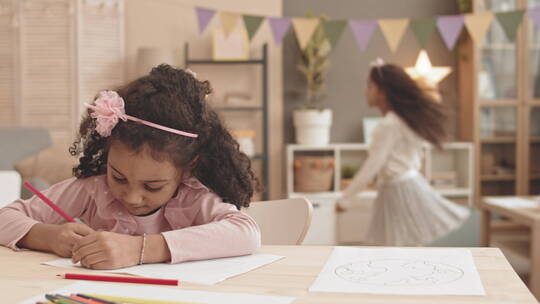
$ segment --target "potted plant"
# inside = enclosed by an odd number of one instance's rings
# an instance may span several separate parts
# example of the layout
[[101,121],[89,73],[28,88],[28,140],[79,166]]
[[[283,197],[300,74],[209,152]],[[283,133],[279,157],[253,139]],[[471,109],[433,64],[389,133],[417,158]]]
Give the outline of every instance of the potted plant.
[[345,190],[348,186],[352,180],[358,168],[350,165],[343,165],[341,169],[341,175],[340,190]]
[[324,145],[329,143],[330,139],[330,129],[332,122],[332,110],[327,108],[321,108],[316,106],[322,95],[325,88],[326,74],[329,64],[328,56],[331,50],[331,46],[325,33],[322,25],[326,21],[326,17],[320,17],[320,24],[314,32],[310,41],[302,52],[301,61],[297,67],[304,77],[306,82],[306,103],[302,108],[298,109],[293,112],[293,121],[296,131],[296,140],[298,144],[315,145]]

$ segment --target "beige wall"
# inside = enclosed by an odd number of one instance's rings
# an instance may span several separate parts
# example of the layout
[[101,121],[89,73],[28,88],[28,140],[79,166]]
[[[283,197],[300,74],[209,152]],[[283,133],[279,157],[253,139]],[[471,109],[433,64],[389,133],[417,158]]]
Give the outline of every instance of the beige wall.
[[[278,16],[282,15],[282,0],[265,1],[239,0],[215,0],[193,1],[171,0],[127,0],[125,16],[126,28],[126,53],[127,59],[126,74],[128,79],[132,79],[137,76],[136,59],[138,49],[142,47],[158,47],[178,50],[178,59],[176,64],[183,66],[183,47],[187,41],[190,45],[190,57],[205,58],[211,58],[211,31],[207,30],[203,35],[198,35],[198,27],[193,5],[242,13],[263,15]],[[264,23],[251,45],[251,50],[254,57],[260,56],[260,47],[264,42],[268,42],[269,50],[269,88],[270,154],[270,197],[274,199],[282,197],[283,132],[282,63],[281,48],[274,45],[268,25]],[[198,72],[200,79],[207,75],[211,78],[210,72],[205,67],[205,71]],[[217,26],[218,18],[214,18],[209,27]]]

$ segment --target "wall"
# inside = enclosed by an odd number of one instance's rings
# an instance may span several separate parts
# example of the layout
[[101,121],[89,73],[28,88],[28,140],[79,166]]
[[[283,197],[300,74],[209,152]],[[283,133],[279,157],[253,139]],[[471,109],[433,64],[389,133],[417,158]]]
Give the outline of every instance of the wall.
[[[189,42],[190,46],[190,58],[211,58],[211,31],[207,30],[202,36],[198,34],[198,27],[196,17],[193,9],[195,5],[222,10],[233,11],[241,13],[280,16],[282,12],[282,1],[275,0],[269,1],[231,0],[224,1],[214,0],[195,1],[180,0],[127,0],[126,5],[126,47],[127,61],[126,72],[129,80],[137,76],[136,62],[137,50],[142,47],[156,47],[178,49],[178,65],[183,66],[183,51],[184,43]],[[262,43],[269,42],[269,117],[271,134],[270,139],[270,195],[272,199],[281,197],[282,189],[283,138],[282,105],[282,59],[280,47],[275,47],[267,23],[263,25],[251,45],[252,55],[260,58],[260,50]],[[194,67],[200,78],[227,77],[236,77],[236,73],[222,74],[212,71],[211,67]],[[220,18],[214,18],[209,28],[213,27]],[[221,94],[216,87],[216,95]]]
[[[368,108],[364,95],[364,91],[370,62],[379,56],[388,62],[406,66],[414,65],[420,48],[414,35],[409,28],[395,53],[390,51],[380,29],[376,30],[366,51],[362,52],[358,49],[352,33],[347,28],[337,46],[330,55],[330,68],[328,73],[327,92],[322,104],[333,109],[334,120],[331,133],[331,142],[358,142],[363,140],[362,131],[362,117],[379,116],[378,110]],[[284,4],[284,16],[304,16],[309,10],[316,15],[324,14],[331,19],[392,18],[403,18],[426,17],[447,14],[454,14],[459,11],[454,0],[409,0],[405,1],[387,0],[364,0],[360,1],[350,0],[329,1],[321,0],[286,0]],[[292,125],[292,111],[303,103],[301,91],[299,95],[299,88],[303,88],[304,80],[295,67],[299,61],[299,51],[298,44],[292,30],[288,34],[284,43],[284,118],[285,122],[284,131],[285,142],[290,143],[294,141],[294,129]],[[427,48],[432,64],[438,66],[452,66],[455,71],[439,84],[443,93],[444,103],[448,105],[453,112],[457,112],[457,89],[456,56],[454,52],[448,51],[438,32],[434,32]],[[455,122],[458,118],[454,117],[450,133],[455,134]]]

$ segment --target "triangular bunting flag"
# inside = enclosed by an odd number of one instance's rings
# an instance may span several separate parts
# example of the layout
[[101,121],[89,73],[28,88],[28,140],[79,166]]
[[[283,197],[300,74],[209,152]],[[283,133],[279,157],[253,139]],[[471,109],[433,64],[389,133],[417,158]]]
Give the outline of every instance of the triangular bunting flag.
[[423,18],[421,19],[416,19],[412,20],[410,25],[412,30],[416,37],[421,47],[422,48],[426,48],[428,42],[435,28],[435,18]]
[[261,25],[264,18],[260,16],[245,15],[244,14],[243,19],[248,35],[248,39],[251,41],[253,37],[254,37]]
[[374,20],[349,20],[349,25],[353,33],[358,46],[361,51],[365,50],[373,33],[377,26],[377,22]]
[[536,27],[540,28],[540,7],[536,7],[529,9],[528,12],[527,11],[529,19],[531,19],[536,26]]
[[195,7],[198,21],[199,29],[199,34],[203,33],[215,14],[215,10],[208,9],[199,7]]
[[453,49],[461,32],[464,25],[464,19],[463,15],[452,15],[450,16],[442,16],[438,17],[437,22],[437,26],[440,33],[448,49],[451,50]]
[[516,38],[517,34],[517,29],[521,23],[524,15],[524,10],[518,10],[514,11],[496,13],[496,17],[499,23],[502,27],[509,41],[513,42]]
[[319,18],[293,18],[292,22],[301,50],[305,49],[313,34],[320,22]]
[[488,30],[494,17],[492,12],[486,12],[485,13],[475,14],[469,14],[465,15],[464,20],[465,25],[474,42],[479,44],[483,42],[484,37]]
[[331,47],[334,48],[339,40],[344,31],[346,23],[345,21],[341,20],[331,20],[323,23],[323,27],[326,34],[327,38],[330,43]]
[[225,36],[228,37],[229,35],[234,29],[238,22],[240,18],[240,15],[236,13],[226,12],[220,12],[220,17]]
[[290,26],[291,21],[290,18],[268,17],[268,21],[271,28],[274,40],[277,45],[279,45],[282,41],[285,35],[288,31]]
[[388,44],[392,52],[396,50],[406,30],[409,23],[409,19],[403,18],[399,19],[382,19],[378,20],[379,25]]

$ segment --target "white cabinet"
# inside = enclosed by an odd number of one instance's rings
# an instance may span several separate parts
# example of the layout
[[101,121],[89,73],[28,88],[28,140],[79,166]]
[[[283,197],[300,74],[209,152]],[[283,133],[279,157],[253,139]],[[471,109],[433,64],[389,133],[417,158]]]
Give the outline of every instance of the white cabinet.
[[[334,205],[341,195],[342,170],[343,166],[351,166],[358,169],[366,159],[368,146],[362,143],[355,144],[349,143],[344,143],[317,147],[293,144],[287,146],[287,197],[305,197],[312,202],[314,209],[312,222],[303,244],[323,245],[344,244],[354,244],[361,243],[365,238],[371,214],[372,205],[376,195],[376,189],[365,191],[359,194],[354,204],[347,212],[336,214]],[[422,173],[431,184],[444,196],[451,200],[464,204],[471,205],[474,193],[473,188],[473,147],[472,143],[457,142],[445,143],[442,150],[426,148],[422,169]],[[334,159],[334,169],[331,188],[320,192],[295,192],[294,170],[296,157],[303,155],[318,153],[326,156],[333,155]]]

